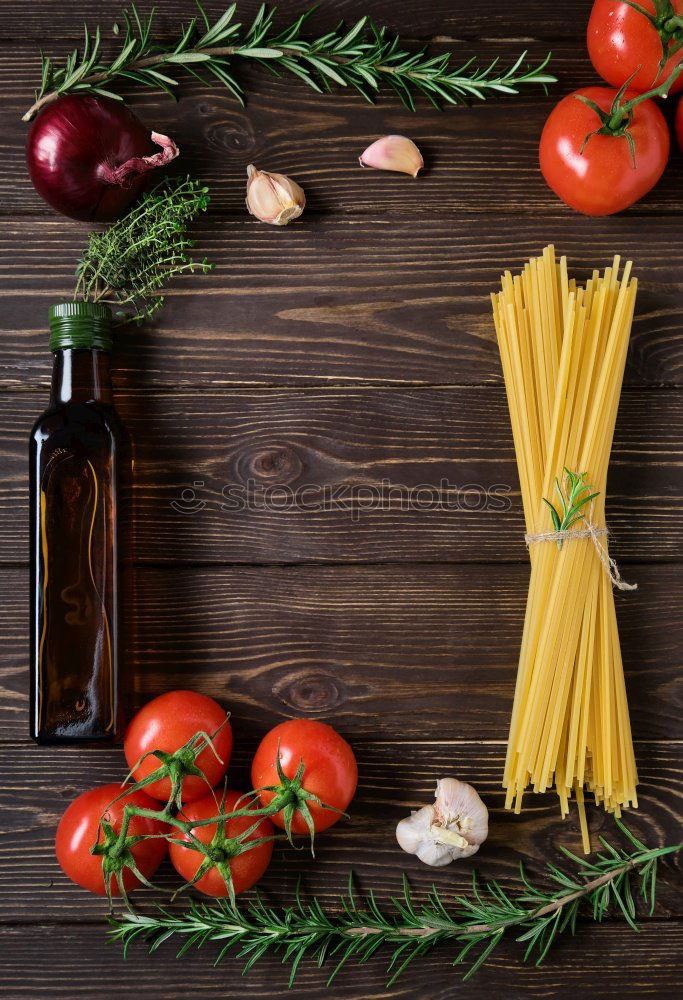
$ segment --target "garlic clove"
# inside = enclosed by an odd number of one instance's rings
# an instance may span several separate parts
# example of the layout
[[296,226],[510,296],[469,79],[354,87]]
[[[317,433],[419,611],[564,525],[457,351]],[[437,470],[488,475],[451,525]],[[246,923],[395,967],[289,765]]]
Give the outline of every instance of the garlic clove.
[[443,866],[459,858],[466,858],[475,854],[488,835],[488,810],[473,787],[456,779],[446,778],[437,782],[434,804],[423,807],[400,821],[397,826],[396,835],[400,847],[408,853],[414,854],[426,864],[437,867]]
[[449,829],[455,827],[462,836],[466,838],[469,845],[476,845],[476,849],[486,840],[488,833],[488,810],[475,789],[467,783],[454,778],[445,778],[437,781],[434,806],[438,824]]
[[302,214],[306,201],[304,190],[294,181],[282,174],[259,170],[251,163],[247,168],[246,206],[249,212],[258,219],[271,225],[284,226]]
[[434,806],[426,806],[400,821],[397,826],[396,831],[397,840],[402,849],[408,853],[414,854],[422,861],[430,866],[439,867],[449,864],[453,859],[453,847],[441,841],[433,827],[434,819]]
[[431,827],[434,817],[434,807],[430,805],[412,812],[410,816],[399,821],[396,830],[396,836],[400,847],[408,853],[415,854],[419,847],[426,833]]
[[359,157],[360,166],[405,173],[415,178],[424,165],[422,156],[418,148],[412,140],[404,136],[398,135],[387,135],[375,141]]

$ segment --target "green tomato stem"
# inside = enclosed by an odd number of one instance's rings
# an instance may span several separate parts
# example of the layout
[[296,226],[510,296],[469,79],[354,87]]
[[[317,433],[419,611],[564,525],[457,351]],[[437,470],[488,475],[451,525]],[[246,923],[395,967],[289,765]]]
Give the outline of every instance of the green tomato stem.
[[667,79],[657,87],[650,90],[642,94],[636,96],[623,104],[620,103],[618,107],[612,114],[607,123],[610,129],[616,131],[623,125],[625,120],[635,107],[644,101],[657,97],[666,97],[671,87],[678,77],[683,71],[683,60],[673,70]]

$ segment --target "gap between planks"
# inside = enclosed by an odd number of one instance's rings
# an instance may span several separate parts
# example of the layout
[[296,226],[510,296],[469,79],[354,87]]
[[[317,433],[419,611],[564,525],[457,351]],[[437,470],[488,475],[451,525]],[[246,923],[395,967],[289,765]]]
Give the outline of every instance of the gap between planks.
[[[389,204],[385,207],[385,218],[378,219],[375,211],[362,208],[340,207],[335,210],[334,220],[351,224],[362,221],[371,222],[377,226],[386,225],[407,219],[443,221],[445,217],[451,217],[457,222],[463,214],[455,210],[444,212],[433,206],[407,203],[399,209]],[[0,206],[0,220],[15,221],[22,223],[34,221],[42,223],[52,220],[57,224],[68,224],[70,220],[66,217],[58,215],[47,206],[44,212],[38,212],[34,209],[6,211]],[[535,207],[524,213],[517,208],[514,214],[506,216],[507,220],[516,217],[527,222],[530,218],[555,223],[567,222],[567,214],[559,210],[543,210]],[[660,208],[648,208],[647,198],[628,209],[628,219],[635,221],[643,219],[653,220],[667,214]],[[215,207],[206,218],[228,222],[250,221],[245,215],[235,210]],[[306,218],[330,222],[330,213],[310,207],[306,213]],[[489,209],[468,208],[468,213],[478,219],[495,217]]]
[[[347,382],[327,382],[311,385],[280,383],[271,385],[254,382],[226,382],[222,384],[214,382],[180,383],[176,385],[151,384],[143,386],[124,386],[114,385],[114,393],[143,397],[148,395],[194,397],[200,389],[204,395],[224,396],[230,394],[293,394],[320,393],[397,392],[403,390],[412,393],[424,391],[462,392],[472,390],[494,390],[498,392],[505,388],[502,378],[493,374],[490,380],[464,383],[443,383],[383,381],[366,379],[356,382],[351,376]],[[648,384],[624,386],[621,391],[621,398],[637,394],[670,392],[675,393],[683,389],[683,385],[668,383],[661,385]],[[49,390],[50,373],[46,370],[46,385],[4,385],[0,375],[0,388],[8,395],[20,395],[44,397],[45,392]],[[117,371],[115,363],[112,368],[115,377]],[[310,378],[307,374],[300,378]],[[14,332],[6,329],[4,333]]]
[[[421,740],[410,738],[389,740],[360,735],[354,737],[354,744],[360,746],[370,746],[374,747],[385,746],[403,746],[426,747],[432,746],[441,748],[458,747],[505,747],[508,739],[475,739]],[[40,747],[32,740],[27,738],[24,742],[14,739],[6,740],[0,737],[0,747],[9,750],[13,749],[19,751],[38,748],[49,751],[50,747]],[[683,746],[683,739],[633,739],[634,745],[656,748],[660,747]],[[87,751],[100,750],[104,753],[118,749],[120,745],[115,744],[107,747],[84,747]],[[63,748],[68,751],[79,750],[78,746],[72,745],[67,745]],[[53,748],[58,754],[60,748]]]

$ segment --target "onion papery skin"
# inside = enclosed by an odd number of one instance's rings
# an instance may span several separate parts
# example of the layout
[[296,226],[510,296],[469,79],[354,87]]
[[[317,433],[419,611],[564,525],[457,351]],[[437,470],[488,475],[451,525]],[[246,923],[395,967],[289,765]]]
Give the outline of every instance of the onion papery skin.
[[[178,151],[172,141],[155,135],[169,144],[160,155],[150,132],[123,103],[107,98],[79,95],[65,95],[44,108],[31,127],[26,148],[28,170],[36,191],[56,211],[74,219],[92,222],[110,222],[120,217],[146,186],[150,171],[174,158]],[[130,160],[135,160],[130,169],[123,168]]]

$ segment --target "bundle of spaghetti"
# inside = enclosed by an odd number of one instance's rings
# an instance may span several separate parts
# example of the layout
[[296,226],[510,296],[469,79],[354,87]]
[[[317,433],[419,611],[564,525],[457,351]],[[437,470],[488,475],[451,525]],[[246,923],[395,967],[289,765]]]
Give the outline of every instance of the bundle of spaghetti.
[[[494,318],[505,381],[520,482],[531,565],[531,575],[503,783],[507,807],[521,811],[523,792],[555,789],[565,816],[573,793],[576,797],[585,850],[589,849],[583,789],[588,789],[605,809],[619,815],[623,806],[636,805],[637,779],[608,556],[605,517],[605,494],[608,465],[637,290],[628,261],[619,276],[620,257],[601,274],[595,271],[583,288],[568,277],[566,258],[557,259],[551,245],[537,258],[529,261],[520,275],[503,274],[500,293],[492,295]],[[582,509],[582,518],[558,538],[534,538],[553,532],[552,514],[544,501],[560,493],[569,471],[581,475],[595,497]]]

